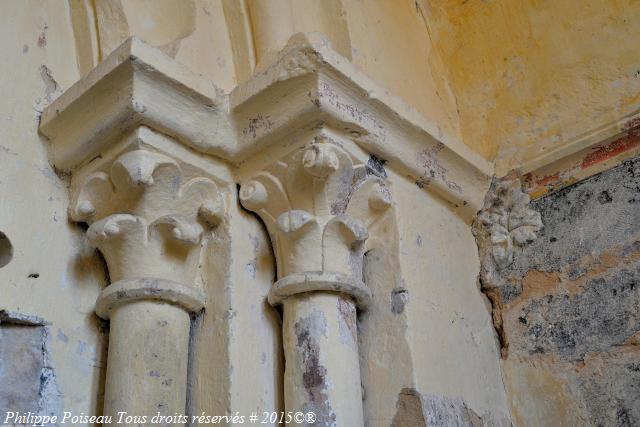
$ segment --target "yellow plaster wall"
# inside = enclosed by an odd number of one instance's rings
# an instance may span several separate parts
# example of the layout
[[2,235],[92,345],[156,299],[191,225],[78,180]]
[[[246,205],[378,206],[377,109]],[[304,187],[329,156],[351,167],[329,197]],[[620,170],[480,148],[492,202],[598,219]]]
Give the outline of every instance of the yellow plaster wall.
[[251,26],[249,30],[252,34],[258,64],[271,55],[276,54],[284,47],[291,36],[299,32],[319,32],[326,35],[335,50],[351,60],[351,47],[347,25],[341,0],[246,0]]
[[[231,41],[222,0],[95,0],[91,2],[80,0],[68,0],[89,17],[93,16],[93,29],[89,24],[90,32],[84,31],[84,20],[74,19],[74,29],[81,44],[86,44],[88,39],[97,37],[98,54],[97,60],[103,59],[130,36],[134,35],[159,48],[168,55],[186,65],[190,69],[211,79],[219,87],[228,91],[235,87],[237,80],[237,74]],[[86,51],[79,50],[79,63],[88,63]],[[81,70],[86,74],[95,64],[91,67]]]
[[423,9],[412,0],[134,0],[69,0],[73,8],[72,14],[78,49],[78,61],[84,74],[127,38],[134,35],[157,47],[195,71],[208,77],[224,90],[229,91],[252,74],[254,70],[280,50],[292,35],[299,32],[320,32],[329,40],[336,51],[352,61],[373,79],[406,102],[436,124],[441,133],[460,139],[458,114],[453,94],[445,78],[445,67],[433,46],[428,32]]
[[570,142],[585,133],[638,109],[640,102],[640,2],[633,0],[491,0],[422,0],[433,43],[446,66],[447,78],[455,94],[460,113],[460,126],[464,141],[488,158],[495,159],[500,173],[538,156],[553,147]]
[[[449,207],[432,194],[421,191],[413,184],[396,176],[392,176],[394,199],[401,214],[398,220],[400,240],[400,269],[409,295],[406,310],[409,342],[413,357],[413,374],[417,390],[428,395],[462,399],[467,407],[483,419],[477,425],[494,426],[510,425],[509,409],[503,383],[499,352],[495,339],[489,308],[477,282],[479,263],[475,241],[468,225],[461,218],[449,214]],[[445,419],[442,425],[454,425],[454,421]],[[406,214],[419,211],[418,215]]]
[[456,138],[460,138],[458,113],[456,108],[454,95],[446,78],[446,70],[431,39],[422,8],[414,0],[342,0],[350,35],[353,63],[378,83],[422,113],[427,119],[437,124],[440,132]]
[[638,110],[640,102],[640,3],[636,0],[204,0],[70,0],[80,67],[84,73],[130,35],[136,35],[214,81],[221,88],[228,91],[247,78],[296,32],[322,32],[331,42],[335,50],[351,60],[374,80],[405,101],[437,125],[440,133],[459,139],[497,165],[497,173],[502,174],[562,145],[570,143],[582,135]]
[[[48,329],[44,348],[52,373],[51,388],[40,397],[48,408],[86,414],[101,412],[106,357],[107,335],[104,326],[93,313],[96,299],[106,280],[104,265],[89,246],[81,227],[67,220],[68,192],[66,179],[57,175],[49,162],[48,141],[37,132],[41,111],[81,76],[73,60],[75,53],[69,9],[64,3],[41,0],[8,0],[1,3],[0,50],[2,57],[0,64],[0,91],[2,98],[0,109],[0,228],[13,244],[13,255],[8,263],[0,269],[0,311],[38,318]],[[24,388],[32,386],[25,378]],[[0,346],[9,345],[0,338]]]

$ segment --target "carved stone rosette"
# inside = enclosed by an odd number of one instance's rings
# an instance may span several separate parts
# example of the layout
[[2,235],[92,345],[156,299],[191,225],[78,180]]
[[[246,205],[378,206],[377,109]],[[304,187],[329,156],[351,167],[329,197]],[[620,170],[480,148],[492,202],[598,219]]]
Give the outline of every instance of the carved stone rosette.
[[179,163],[165,154],[138,147],[115,155],[113,161],[107,160],[74,178],[74,190],[70,207],[70,216],[75,221],[89,223],[87,234],[90,241],[104,255],[112,282],[101,293],[96,304],[96,314],[111,321],[104,413],[117,419],[117,412],[124,411],[136,415],[146,415],[184,413],[186,397],[186,383],[190,321],[189,314],[201,310],[205,305],[204,293],[196,285],[196,276],[202,249],[210,229],[221,221],[223,214],[223,202],[217,186],[211,179],[204,177],[186,178]]
[[283,336],[286,362],[285,381],[285,405],[287,411],[313,411],[317,416],[316,426],[343,425],[363,425],[362,402],[356,324],[356,306],[365,308],[372,294],[362,280],[363,257],[369,228],[392,203],[390,193],[383,180],[375,175],[368,175],[364,165],[357,165],[345,151],[324,136],[319,136],[309,145],[287,156],[242,185],[239,198],[244,206],[261,216],[270,234],[277,263],[278,280],[273,286],[268,297],[271,305],[283,305]]
[[488,194],[483,208],[478,215],[474,229],[474,233],[478,239],[481,246],[481,252],[485,252],[488,258],[482,261],[493,265],[485,267],[500,270],[513,263],[514,247],[521,247],[535,240],[536,234],[542,227],[541,215],[529,207],[530,197],[522,191],[520,179],[507,179],[496,182]]

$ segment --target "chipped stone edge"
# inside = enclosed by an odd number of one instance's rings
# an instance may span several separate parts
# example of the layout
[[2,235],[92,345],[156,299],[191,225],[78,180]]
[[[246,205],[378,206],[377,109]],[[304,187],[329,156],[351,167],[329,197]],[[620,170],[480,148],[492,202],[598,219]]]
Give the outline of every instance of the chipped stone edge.
[[339,273],[327,272],[318,271],[320,272],[313,272],[295,273],[278,280],[272,287],[268,295],[268,300],[271,305],[279,305],[287,298],[301,293],[321,291],[325,291],[338,293],[353,297],[356,301],[359,309],[366,309],[370,304],[372,296],[371,290],[361,281],[358,281]]
[[396,404],[396,412],[391,423],[391,427],[405,427],[410,425],[429,426],[485,426],[511,425],[506,416],[490,412],[479,414],[461,397],[452,397],[441,395],[422,393],[411,387],[405,387],[400,390]]

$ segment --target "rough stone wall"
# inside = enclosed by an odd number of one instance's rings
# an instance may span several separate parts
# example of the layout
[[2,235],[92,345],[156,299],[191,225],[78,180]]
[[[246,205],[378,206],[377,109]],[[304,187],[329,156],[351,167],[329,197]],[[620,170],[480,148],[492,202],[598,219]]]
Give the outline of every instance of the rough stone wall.
[[505,381],[515,426],[571,425],[620,426],[640,426],[640,158],[634,158],[610,170],[531,203],[531,207],[541,213],[544,226],[536,240],[515,254],[514,262],[493,276],[494,283],[483,283],[493,301],[494,319],[500,333]]
[[2,382],[0,389],[0,417],[10,411],[36,414],[45,416],[54,414],[58,411],[61,396],[57,386],[56,377],[51,365],[49,350],[49,330],[43,323],[42,319],[32,316],[26,316],[0,310],[0,378]]

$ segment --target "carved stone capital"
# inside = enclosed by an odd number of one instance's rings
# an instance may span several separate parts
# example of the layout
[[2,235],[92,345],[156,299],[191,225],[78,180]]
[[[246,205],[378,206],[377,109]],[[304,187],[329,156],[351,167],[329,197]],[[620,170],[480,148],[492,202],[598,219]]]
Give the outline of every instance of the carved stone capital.
[[[365,309],[371,300],[371,291],[363,281],[363,264],[369,232],[375,233],[389,212],[393,201],[386,181],[344,149],[351,143],[330,129],[321,128],[307,137],[306,144],[290,151],[247,180],[241,187],[239,198],[245,207],[257,213],[263,220],[270,235],[277,265],[278,279],[271,288],[268,297],[269,304],[283,306],[283,343],[286,366],[284,378],[285,408],[289,411],[312,411],[318,415],[318,425],[364,425],[356,323],[356,305]],[[353,325],[344,327],[352,332],[346,334],[341,325]]]
[[479,245],[482,262],[482,267],[485,275],[490,275],[494,272],[505,268],[513,262],[514,248],[524,246],[538,238],[536,233],[543,227],[540,214],[529,207],[530,196],[522,191],[520,179],[506,179],[494,182],[486,198],[484,206],[480,212],[474,225],[473,230]]
[[273,287],[269,299],[272,304],[277,304],[287,297],[297,293],[319,290],[342,292],[353,296],[361,305],[365,305],[370,293],[362,281],[362,265],[368,229],[392,203],[390,192],[384,180],[367,172],[365,165],[359,164],[344,150],[326,136],[318,135],[310,144],[287,155],[243,184],[240,193],[240,199],[244,207],[257,213],[263,219],[271,236],[277,263],[279,281]]
[[206,306],[203,288],[207,278],[200,276],[204,251],[210,238],[224,219],[224,198],[219,186],[226,189],[232,181],[228,166],[205,156],[201,152],[229,153],[236,142],[228,115],[228,100],[214,85],[142,42],[133,39],[126,42],[48,107],[41,117],[40,130],[50,141],[51,159],[56,168],[71,175],[70,220],[89,224],[86,237],[105,257],[111,282],[98,297],[95,311],[99,316],[110,320],[109,351],[105,383],[104,414],[115,418],[119,412],[147,416],[183,413],[187,403],[190,315]]
[[106,149],[123,134],[143,125],[157,130],[195,151],[213,156],[237,166],[256,160],[266,151],[272,153],[289,144],[285,139],[298,140],[324,126],[343,132],[362,150],[384,160],[387,168],[412,181],[417,187],[436,194],[450,203],[450,208],[466,220],[473,218],[479,209],[493,173],[492,165],[453,136],[446,133],[372,81],[348,61],[332,50],[326,40],[311,34],[294,36],[283,50],[273,57],[273,61],[227,94],[215,87],[214,83],[187,69],[172,58],[134,38],[125,42],[82,79],[54,101],[41,115],[40,131],[51,141],[51,160],[59,171],[71,172]]
[[[136,299],[167,299],[190,310],[199,310],[205,305],[201,290],[193,288],[203,243],[207,235],[223,218],[223,200],[216,183],[204,174],[186,174],[179,160],[140,142],[156,135],[147,128],[135,132],[130,139],[136,143],[125,144],[121,149],[105,153],[101,159],[86,166],[73,178],[70,216],[73,221],[88,223],[87,238],[105,257],[113,283],[104,290],[97,304],[99,315],[109,317],[107,307],[113,307],[116,303]],[[140,280],[146,278],[155,280]]]

